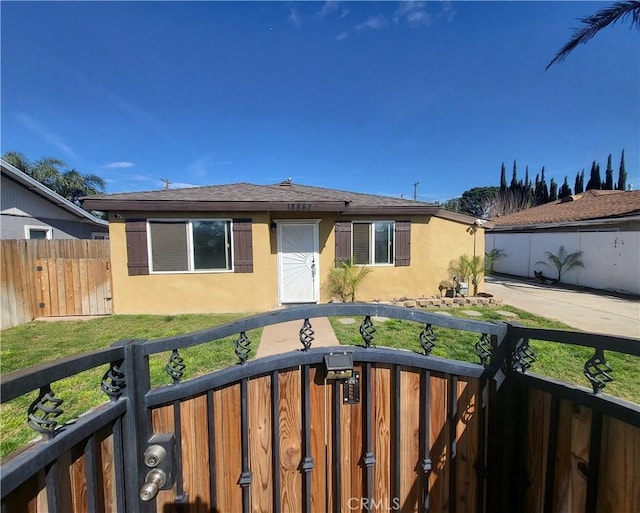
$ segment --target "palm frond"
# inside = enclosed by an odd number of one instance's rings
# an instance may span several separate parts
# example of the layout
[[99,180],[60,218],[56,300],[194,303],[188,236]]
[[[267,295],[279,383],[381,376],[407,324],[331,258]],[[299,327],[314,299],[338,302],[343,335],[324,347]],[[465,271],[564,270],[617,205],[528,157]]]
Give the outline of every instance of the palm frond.
[[586,43],[598,32],[602,29],[619,21],[623,21],[630,15],[632,19],[632,27],[635,26],[640,30],[640,1],[624,1],[615,3],[610,6],[600,10],[590,16],[579,19],[585,26],[575,31],[568,43],[564,45],[545,68],[547,70],[554,64],[565,59],[569,53],[573,51],[578,45]]

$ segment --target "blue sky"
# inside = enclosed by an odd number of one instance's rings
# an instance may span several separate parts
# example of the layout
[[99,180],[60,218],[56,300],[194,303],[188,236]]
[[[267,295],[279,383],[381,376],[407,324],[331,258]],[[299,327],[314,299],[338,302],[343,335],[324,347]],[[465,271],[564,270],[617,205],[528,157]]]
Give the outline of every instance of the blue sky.
[[160,189],[163,177],[173,181],[172,187],[240,182],[271,184],[290,177],[297,183],[384,195],[413,197],[415,181],[420,201],[445,201],[472,187],[499,184],[500,166],[505,161],[509,180],[514,159],[521,179],[527,165],[532,179],[545,165],[547,181],[553,176],[560,185],[567,174],[572,188],[576,173],[599,161],[603,179],[607,156],[612,153],[616,180],[623,147],[629,181],[640,187],[640,34],[627,23],[608,28],[546,72],[545,67],[579,24],[577,18],[591,14],[608,3],[589,2],[1,2],[2,84],[1,151],[20,151],[31,159],[54,155],[82,173],[95,173],[107,179],[107,192]]

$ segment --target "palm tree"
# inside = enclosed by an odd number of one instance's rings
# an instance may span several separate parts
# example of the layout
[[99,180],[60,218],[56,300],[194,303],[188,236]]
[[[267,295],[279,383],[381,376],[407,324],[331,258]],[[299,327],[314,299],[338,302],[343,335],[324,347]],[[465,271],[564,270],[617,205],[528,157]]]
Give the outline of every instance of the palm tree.
[[74,169],[66,171],[67,164],[59,159],[52,157],[44,157],[36,161],[32,162],[21,153],[17,152],[6,152],[2,157],[5,161],[75,204],[80,205],[79,198],[85,196],[98,194],[104,191],[105,183],[102,178],[94,174],[88,174],[84,175]]
[[575,31],[572,37],[554,57],[546,67],[547,71],[554,64],[565,59],[569,53],[575,49],[578,45],[586,43],[602,29],[619,21],[631,16],[631,25],[637,27],[640,31],[640,1],[621,1],[600,10],[590,16],[579,19],[585,26]]
[[545,254],[550,263],[543,261],[537,261],[535,265],[540,264],[556,271],[558,275],[557,281],[561,283],[561,278],[563,273],[575,267],[580,267],[584,268],[584,264],[581,259],[584,251],[580,251],[569,254],[567,254],[565,248],[561,245],[557,255],[549,251],[545,251]]

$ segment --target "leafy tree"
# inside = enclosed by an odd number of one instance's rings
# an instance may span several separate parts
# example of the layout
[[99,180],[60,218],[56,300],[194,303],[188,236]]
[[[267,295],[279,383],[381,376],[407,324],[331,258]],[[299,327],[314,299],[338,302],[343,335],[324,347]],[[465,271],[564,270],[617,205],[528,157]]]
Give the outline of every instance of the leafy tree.
[[593,161],[589,180],[586,187],[586,190],[597,189],[601,189],[602,184],[599,165],[594,161]]
[[491,203],[487,213],[487,218],[495,217],[500,215],[504,215],[520,211],[531,207],[533,203],[533,196],[531,190],[520,189],[514,190],[507,189],[506,193],[499,193]]
[[460,212],[464,213],[477,218],[487,218],[492,205],[495,201],[499,193],[499,187],[493,186],[487,186],[485,187],[478,187],[465,191],[460,199]]
[[601,30],[606,27],[615,23],[620,20],[624,21],[626,18],[631,17],[631,26],[635,26],[640,31],[640,1],[619,1],[598,11],[590,16],[579,19],[584,26],[574,32],[569,42],[563,46],[546,67],[547,71],[554,64],[565,59],[569,53],[575,49],[578,45],[586,43]]
[[561,282],[562,274],[567,271],[578,266],[584,268],[584,264],[581,259],[583,254],[582,251],[575,252],[568,255],[563,245],[561,245],[557,255],[549,251],[545,251],[545,254],[549,262],[541,261],[536,262],[536,265],[540,264],[556,271],[558,275],[557,281]]
[[506,192],[507,188],[506,174],[506,170],[504,162],[503,161],[501,168],[500,188],[500,192],[502,193]]
[[571,196],[572,192],[570,187],[568,183],[568,178],[566,175],[562,186],[558,195],[558,199],[561,199],[565,197]]
[[602,188],[605,190],[614,190],[613,175],[612,160],[612,156],[613,155],[609,154],[608,159],[607,166],[605,174],[605,181]]
[[549,202],[556,201],[558,198],[558,189],[557,184],[553,178],[552,178],[550,182],[549,201]]
[[574,190],[575,188],[575,194],[580,194],[584,192],[584,168],[581,173],[577,173],[576,178],[575,185]]
[[626,186],[627,174],[625,169],[624,154],[624,148],[622,152],[617,185],[617,189],[622,191],[626,190]]
[[21,153],[17,152],[6,152],[2,158],[7,162],[70,201],[78,205],[80,197],[98,194],[104,191],[105,183],[102,178],[94,174],[82,174],[75,170],[64,170],[67,166],[62,160],[51,157],[45,157],[32,162]]
[[459,197],[457,198],[453,198],[445,201],[441,206],[443,209],[454,212],[461,212],[460,207],[460,202],[461,198]]

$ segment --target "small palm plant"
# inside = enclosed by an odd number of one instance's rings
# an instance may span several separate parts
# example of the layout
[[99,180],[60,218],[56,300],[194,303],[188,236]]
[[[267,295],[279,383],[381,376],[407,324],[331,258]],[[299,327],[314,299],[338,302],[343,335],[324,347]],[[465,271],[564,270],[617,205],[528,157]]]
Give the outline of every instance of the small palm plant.
[[352,259],[350,259],[333,268],[329,273],[328,279],[326,287],[328,293],[332,296],[339,296],[342,302],[355,302],[356,294],[357,289],[361,283],[372,270],[371,268],[365,266],[355,265]]
[[461,280],[467,281],[470,276],[473,287],[473,296],[477,295],[479,282],[483,274],[484,263],[482,258],[478,256],[471,257],[465,254],[460,256],[457,260],[451,260],[449,266],[449,271],[453,276],[457,276]]
[[580,267],[584,268],[584,264],[581,259],[584,251],[579,251],[568,254],[567,253],[563,245],[561,245],[557,255],[549,251],[545,251],[545,254],[549,262],[541,261],[536,262],[536,265],[539,264],[543,265],[557,272],[558,276],[557,281],[561,282],[562,274],[576,267]]
[[501,258],[506,257],[506,253],[503,250],[494,248],[490,251],[485,253],[485,273],[489,274],[493,272],[495,263]]

